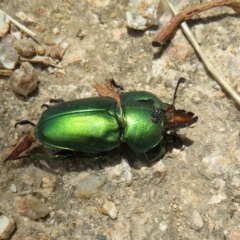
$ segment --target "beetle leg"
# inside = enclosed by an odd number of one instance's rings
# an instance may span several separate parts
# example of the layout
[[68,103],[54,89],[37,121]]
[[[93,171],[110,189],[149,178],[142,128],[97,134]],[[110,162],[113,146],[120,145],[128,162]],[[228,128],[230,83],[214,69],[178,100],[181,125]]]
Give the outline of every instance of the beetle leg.
[[60,160],[69,159],[73,159],[73,158],[88,162],[93,161],[100,161],[104,160],[107,154],[108,153],[95,154],[91,154],[89,155],[85,153],[76,151],[66,150],[62,150],[64,151],[60,151],[52,155],[42,154],[35,154],[29,157],[33,160],[47,160],[45,161],[52,160]]
[[[52,99],[52,97],[49,101],[49,103],[60,103],[64,102],[64,100],[60,98],[58,99]],[[47,109],[51,107],[51,105],[47,104],[42,104],[41,108],[46,107]]]
[[58,99],[52,99],[52,98],[48,101],[51,103],[60,103],[64,102],[64,100],[60,98]]
[[17,128],[18,125],[27,125],[28,124],[34,127],[37,125],[32,122],[28,120],[23,120],[21,121],[20,121],[15,124],[15,128]]
[[46,107],[47,109],[51,106],[47,104],[42,104],[41,107],[42,108]]
[[164,144],[167,150],[168,151],[172,151],[173,147],[174,148],[178,149],[183,150],[185,146],[181,137],[178,136],[176,132],[172,132],[168,134],[166,134],[168,133],[164,134],[163,140],[164,138]]
[[144,153],[143,154],[147,161],[151,162],[157,160],[157,159],[162,157],[166,152],[166,148],[162,145],[162,142],[161,142],[155,146],[155,147]]
[[10,160],[16,160],[24,157],[19,157],[19,155],[31,147],[32,143],[36,141],[34,137],[31,135],[29,134],[25,136],[20,143],[16,146],[12,152],[5,157],[3,161]]

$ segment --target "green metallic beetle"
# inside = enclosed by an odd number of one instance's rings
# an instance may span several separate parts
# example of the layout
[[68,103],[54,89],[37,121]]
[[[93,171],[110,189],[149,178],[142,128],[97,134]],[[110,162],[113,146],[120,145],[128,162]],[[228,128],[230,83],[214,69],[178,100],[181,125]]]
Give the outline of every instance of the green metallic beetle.
[[[169,141],[173,141],[180,138],[175,134],[177,130],[191,125],[197,121],[199,117],[194,117],[194,113],[175,109],[174,104],[179,83],[186,81],[181,77],[175,90],[173,104],[165,104],[150,92],[142,91],[135,91],[120,94],[120,105],[114,98],[108,97],[96,97],[63,102],[50,107],[43,112],[39,121],[36,125],[27,120],[19,121],[16,125],[30,124],[35,126],[34,133],[34,138],[43,144],[52,148],[69,150],[50,159],[70,157],[74,152],[81,156],[89,155],[89,158],[100,159],[109,151],[119,146],[121,142],[125,142],[135,153],[142,154],[149,160],[153,160],[162,156],[166,150],[165,146]],[[30,147],[25,139],[25,143],[17,149],[17,153],[11,155],[10,158],[18,158],[21,153]],[[44,159],[45,155],[41,155]]]

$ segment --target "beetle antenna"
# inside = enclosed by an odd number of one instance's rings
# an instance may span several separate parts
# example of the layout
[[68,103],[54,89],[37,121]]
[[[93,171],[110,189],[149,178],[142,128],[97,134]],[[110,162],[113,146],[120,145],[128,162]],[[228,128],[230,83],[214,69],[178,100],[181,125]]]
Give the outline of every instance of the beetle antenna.
[[37,125],[32,122],[28,120],[23,120],[21,121],[20,121],[15,124],[15,128],[17,128],[18,125],[27,125],[28,124],[34,127]]
[[180,84],[185,82],[186,80],[186,79],[182,77],[180,78],[179,79],[177,83],[173,97],[173,104],[174,106],[175,102],[177,95],[177,91]]

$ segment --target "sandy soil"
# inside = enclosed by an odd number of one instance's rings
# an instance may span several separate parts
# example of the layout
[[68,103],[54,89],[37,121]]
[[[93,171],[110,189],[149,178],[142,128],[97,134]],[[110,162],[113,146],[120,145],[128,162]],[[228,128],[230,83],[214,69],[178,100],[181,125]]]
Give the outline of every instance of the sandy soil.
[[[24,125],[14,130],[14,124],[21,119],[28,119],[36,123],[42,112],[41,105],[51,98],[61,98],[68,100],[98,96],[92,85],[97,82],[104,83],[105,78],[114,78],[126,91],[137,90],[148,90],[167,103],[171,103],[175,85],[178,77],[184,77],[188,80],[179,90],[176,107],[194,112],[199,118],[195,127],[180,130],[186,142],[186,148],[182,151],[175,150],[167,154],[152,167],[147,167],[143,160],[123,147],[109,154],[106,161],[98,163],[84,163],[76,160],[52,161],[33,161],[28,158],[20,161],[10,162],[0,166],[0,211],[3,215],[10,216],[16,221],[17,228],[11,239],[102,239],[171,239],[240,239],[240,188],[239,111],[232,100],[226,96],[218,85],[211,77],[179,29],[172,40],[163,50],[161,55],[155,56],[150,42],[158,32],[151,30],[144,32],[127,29],[125,13],[128,1],[97,1],[93,0],[75,1],[45,1],[1,0],[0,7],[14,18],[17,12],[22,11],[36,20],[35,24],[25,24],[36,33],[40,42],[44,42],[48,38],[60,38],[67,40],[69,46],[62,60],[64,67],[62,71],[56,71],[40,65],[34,65],[39,83],[38,90],[27,98],[16,96],[10,87],[8,78],[0,77],[0,153],[12,148],[31,128]],[[220,8],[203,13],[189,23],[210,60],[216,68],[234,87],[239,89],[240,33],[240,20],[230,8]],[[31,220],[18,214],[16,202],[21,192],[39,190],[41,194],[32,194],[48,206],[49,216],[39,220]],[[89,174],[105,176],[106,180],[99,193],[90,199],[81,199],[76,196],[75,191],[81,179]],[[113,202],[119,214],[115,220],[102,213],[102,206],[107,201]],[[48,153],[52,151],[38,144],[29,153]],[[131,170],[126,170],[121,162],[123,158],[131,163]],[[133,180],[129,185],[124,171],[130,171]],[[181,1],[179,8],[186,6],[186,1]],[[17,192],[10,188],[13,183]],[[53,34],[57,27],[59,35]],[[201,1],[187,1],[195,4]]]

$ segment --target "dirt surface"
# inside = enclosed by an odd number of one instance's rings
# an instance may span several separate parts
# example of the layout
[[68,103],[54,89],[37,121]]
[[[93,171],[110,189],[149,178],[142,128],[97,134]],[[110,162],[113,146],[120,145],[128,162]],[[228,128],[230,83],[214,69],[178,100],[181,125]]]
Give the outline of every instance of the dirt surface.
[[[1,9],[13,17],[20,11],[33,18],[37,23],[24,24],[37,34],[38,39],[42,44],[48,38],[63,38],[70,44],[62,60],[63,69],[56,71],[40,65],[34,65],[38,80],[38,90],[27,98],[16,96],[10,87],[8,78],[0,77],[0,148],[1,154],[15,146],[17,142],[29,132],[31,127],[24,126],[14,129],[15,122],[25,118],[36,123],[42,112],[41,105],[51,98],[61,98],[69,100],[98,96],[93,86],[97,82],[104,83],[105,78],[114,78],[118,84],[124,86],[124,91],[145,90],[152,92],[164,102],[171,103],[176,82],[179,77],[185,77],[188,81],[180,87],[175,107],[193,112],[200,118],[194,127],[181,130],[186,146],[183,151],[175,150],[167,154],[152,167],[147,167],[143,160],[123,147],[111,152],[105,162],[87,163],[75,160],[51,161],[33,161],[28,158],[0,165],[0,211],[3,215],[10,216],[15,220],[17,228],[10,239],[99,239],[165,239],[240,239],[240,175],[239,124],[240,114],[233,101],[226,96],[218,85],[210,76],[188,42],[178,29],[171,42],[163,49],[161,54],[155,55],[151,46],[151,42],[158,32],[151,30],[143,32],[127,29],[125,13],[128,1],[88,0],[81,1],[67,0],[43,1],[2,0],[0,4]],[[236,89],[240,88],[240,73],[239,69],[240,53],[240,19],[230,8],[221,8],[202,13],[195,19],[188,22],[203,48],[215,67]],[[33,220],[19,215],[16,202],[21,192],[37,190],[41,193],[33,195],[47,205],[49,213],[44,219]],[[98,194],[88,199],[82,199],[76,196],[75,191],[80,180],[90,173],[107,177]],[[110,216],[103,213],[103,205],[108,201],[115,204],[118,215],[113,221]],[[48,148],[38,144],[29,153],[52,153]],[[201,1],[182,1],[177,6],[181,9],[189,3],[196,4]],[[124,167],[122,159],[128,160],[131,164],[130,170]],[[132,177],[133,181],[129,183],[124,176],[126,170]],[[162,24],[166,23],[168,15],[162,18]],[[53,34],[57,27],[59,34]]]

